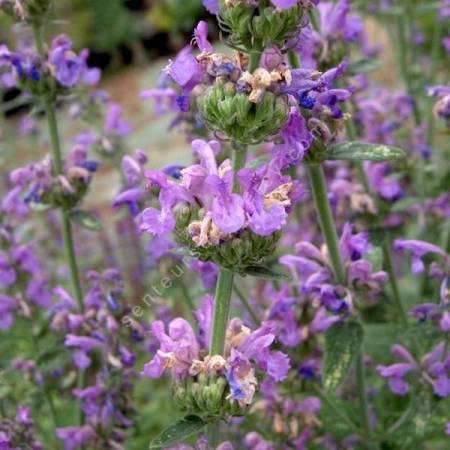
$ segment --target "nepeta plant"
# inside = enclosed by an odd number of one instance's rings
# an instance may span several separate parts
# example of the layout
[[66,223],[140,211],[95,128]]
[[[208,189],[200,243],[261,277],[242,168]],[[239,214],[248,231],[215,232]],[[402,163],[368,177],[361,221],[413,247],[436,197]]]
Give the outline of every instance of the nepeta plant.
[[[203,0],[204,6],[216,21],[223,45],[212,42],[207,21],[198,22],[191,40],[162,71],[157,87],[144,90],[140,98],[154,100],[156,114],[171,114],[192,148],[192,164],[175,162],[159,169],[143,148],[131,152],[127,139],[132,130],[121,106],[96,87],[101,71],[88,66],[88,50],[75,51],[67,34],[44,41],[53,4],[48,0],[0,0],[0,8],[33,34],[33,40],[21,39],[16,50],[0,44],[0,86],[19,89],[45,118],[51,154],[12,170],[0,206],[0,328],[12,346],[0,366],[0,448],[7,450],[20,448],[111,449],[156,448],[221,450],[445,448],[449,436],[450,358],[449,240],[448,147],[450,92],[441,55],[448,51],[448,37],[444,36],[449,3],[374,2],[368,9],[388,22],[402,86],[394,90],[374,83],[369,72],[379,69],[380,48],[372,45],[363,20],[348,0]],[[103,226],[94,214],[82,209],[102,165],[115,170],[118,180],[110,216]],[[66,142],[59,131],[60,105],[67,106],[68,116],[83,128]],[[434,28],[429,59],[419,17],[431,13]],[[22,120],[21,131],[39,141],[39,121]],[[125,277],[109,263],[124,262],[117,254],[131,260],[131,277]],[[101,254],[87,271],[87,249],[92,246]],[[147,295],[135,299],[128,283],[137,293],[140,284]],[[124,236],[133,242],[133,251],[123,249]],[[118,240],[111,244],[108,236],[115,226]]]

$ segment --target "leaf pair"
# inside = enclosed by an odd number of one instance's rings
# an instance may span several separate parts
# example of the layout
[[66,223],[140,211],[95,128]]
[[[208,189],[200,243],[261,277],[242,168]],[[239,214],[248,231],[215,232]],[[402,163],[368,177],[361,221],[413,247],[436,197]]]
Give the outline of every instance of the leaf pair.
[[336,144],[330,147],[327,152],[327,159],[330,160],[366,161],[381,162],[394,160],[403,158],[407,155],[402,149],[380,144],[373,144],[353,141]]

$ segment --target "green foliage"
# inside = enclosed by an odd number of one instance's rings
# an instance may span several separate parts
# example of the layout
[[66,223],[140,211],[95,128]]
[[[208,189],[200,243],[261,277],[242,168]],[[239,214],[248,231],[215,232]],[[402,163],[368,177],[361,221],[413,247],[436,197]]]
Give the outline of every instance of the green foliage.
[[347,142],[335,144],[328,149],[327,156],[327,160],[369,161],[380,162],[394,160],[402,158],[406,156],[405,152],[401,149],[398,148],[380,144],[370,144],[356,141],[354,142]]
[[291,277],[287,274],[273,269],[265,266],[251,266],[246,268],[245,275],[248,275],[265,279],[269,280],[273,280],[284,281],[289,280]]
[[344,380],[350,368],[355,357],[360,350],[364,336],[364,331],[362,327],[357,321],[349,321],[335,324],[332,328],[328,330],[325,336],[325,354],[323,368],[323,385],[325,390],[331,393],[335,393]]
[[91,213],[81,210],[74,210],[70,212],[70,219],[81,226],[92,231],[97,231],[101,230],[102,226],[101,222]]
[[176,31],[191,32],[196,23],[196,18],[204,14],[204,9],[200,1],[196,0],[159,0],[161,1],[155,2],[150,13],[150,22],[161,31],[172,32]]
[[205,427],[206,423],[197,416],[189,415],[165,429],[159,436],[152,440],[149,446],[149,449],[160,449],[182,441],[192,435],[193,433],[201,431]]

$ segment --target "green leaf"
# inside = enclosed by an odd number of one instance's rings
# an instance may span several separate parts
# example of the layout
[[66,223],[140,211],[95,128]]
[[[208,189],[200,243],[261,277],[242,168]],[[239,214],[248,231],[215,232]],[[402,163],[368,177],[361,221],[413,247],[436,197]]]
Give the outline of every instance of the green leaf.
[[250,266],[246,268],[245,273],[247,275],[266,279],[270,280],[274,280],[287,281],[291,279],[290,275],[280,272],[271,269],[265,266]]
[[350,64],[346,72],[350,75],[356,75],[362,73],[368,73],[377,70],[381,68],[383,64],[380,60],[374,59],[365,58]]
[[323,385],[325,390],[333,394],[344,380],[352,364],[354,358],[360,350],[364,335],[363,327],[357,321],[348,321],[346,322],[338,323],[328,330],[325,336],[325,352],[323,372]]
[[181,442],[194,433],[200,431],[207,424],[200,418],[193,415],[189,415],[165,429],[163,432],[150,442],[149,449],[160,449]]
[[361,161],[373,161],[377,162],[394,160],[402,158],[406,156],[405,152],[401,149],[380,144],[373,144],[354,141],[350,142],[338,143],[329,148],[327,155],[327,160],[338,160]]
[[51,207],[51,205],[43,203],[39,203],[31,202],[28,204],[31,210],[37,212],[43,212],[49,210]]
[[383,268],[383,258],[384,260],[382,248],[378,247],[374,247],[365,255],[364,259],[368,260],[372,265],[372,271],[375,272],[381,271]]
[[420,201],[417,197],[409,197],[400,200],[394,203],[390,208],[391,212],[396,213],[403,212],[410,208],[412,206],[416,205],[421,202]]
[[83,227],[92,231],[97,231],[101,230],[102,226],[101,222],[92,214],[82,210],[72,210],[70,213],[70,219]]

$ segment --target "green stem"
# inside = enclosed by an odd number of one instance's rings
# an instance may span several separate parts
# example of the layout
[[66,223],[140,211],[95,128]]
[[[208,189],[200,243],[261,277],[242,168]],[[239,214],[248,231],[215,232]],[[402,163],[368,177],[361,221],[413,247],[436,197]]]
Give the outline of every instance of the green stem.
[[69,210],[63,208],[62,213],[62,232],[65,251],[66,259],[69,265],[70,272],[71,276],[71,280],[73,289],[80,311],[84,310],[83,296],[79,274],[74,245],[73,236],[70,218],[69,214]]
[[231,295],[233,283],[233,273],[225,268],[220,268],[219,274],[216,287],[213,322],[210,349],[210,353],[213,355],[222,355],[224,351],[227,325],[229,316]]
[[239,187],[239,183],[237,178],[237,174],[239,170],[245,166],[247,154],[247,147],[241,147],[239,148],[237,147],[232,150],[233,153],[232,164],[234,176],[233,185],[233,191],[238,193]]
[[249,72],[252,73],[259,67],[259,64],[261,56],[261,51],[259,50],[254,50],[250,52],[249,59],[250,57],[249,66]]
[[[68,208],[62,208],[61,213],[61,226],[66,259],[69,266],[73,291],[79,307],[80,311],[84,310],[83,294],[79,274],[76,257],[72,230]],[[53,105],[49,100],[45,100],[44,105],[48,124],[48,128],[51,144],[53,171],[56,176],[63,173],[62,153],[56,117]],[[42,33],[42,29],[39,23],[33,21],[32,26],[37,50],[42,57],[44,54],[44,49]],[[78,387],[83,388],[85,384],[85,372],[81,371],[78,377]],[[80,424],[82,425],[84,421],[84,414],[80,407]]]
[[363,352],[359,350],[356,360],[356,370],[357,392],[358,395],[363,429],[367,438],[370,439],[371,433],[369,418],[369,414],[365,382],[365,370],[364,365]]
[[41,25],[37,21],[33,21],[32,24],[33,33],[34,35],[36,48],[38,52],[41,56],[44,55],[44,49],[43,42],[42,29]]
[[[213,321],[210,346],[210,355],[224,355],[226,332],[228,323],[233,283],[233,272],[222,267],[220,268],[216,286]],[[239,170],[245,165],[247,153],[247,147],[241,147],[234,145],[232,146],[233,158],[233,171],[234,175],[233,186],[233,192],[239,192],[239,184],[236,176]],[[219,428],[219,423],[214,423],[207,426],[207,436],[215,442],[218,438]],[[258,59],[253,58],[253,52],[250,66],[258,65],[260,54],[258,54]],[[216,445],[208,441],[211,446]]]
[[407,317],[401,298],[400,291],[398,285],[391,253],[389,241],[383,244],[383,250],[385,266],[387,272],[389,276],[389,281],[396,306],[400,315],[401,320],[403,325],[407,326]]
[[258,316],[250,304],[245,296],[240,290],[236,284],[235,282],[233,285],[233,289],[235,293],[238,297],[244,307],[247,311],[251,317],[254,323],[258,326],[260,325],[260,320]]
[[312,193],[314,200],[321,228],[327,247],[334,273],[339,284],[345,284],[346,280],[345,273],[340,254],[339,243],[337,232],[328,199],[326,182],[324,173],[321,165],[307,165],[306,169],[308,176]]
[[[66,259],[69,266],[74,295],[81,311],[84,309],[83,300],[83,296],[75,252],[72,229],[68,209],[62,208],[62,232]],[[59,175],[63,173],[63,167],[62,154],[56,116],[53,105],[50,100],[45,100],[44,105],[47,118],[49,135],[51,143],[53,171],[55,175]],[[37,49],[40,54],[44,55],[44,50],[41,25],[33,21],[32,25]]]
[[[346,284],[346,276],[340,253],[339,242],[336,227],[329,203],[325,176],[321,165],[310,165],[306,168],[312,192],[324,239],[326,243],[337,282],[340,284]],[[363,352],[358,353],[356,366],[359,402],[362,416],[363,417],[364,433],[368,440],[370,437],[370,429],[368,415],[368,406],[365,387],[363,359]],[[328,398],[324,397],[324,399],[338,416],[343,416],[340,412]],[[348,420],[346,416],[342,417],[349,424],[353,425],[353,422]]]

